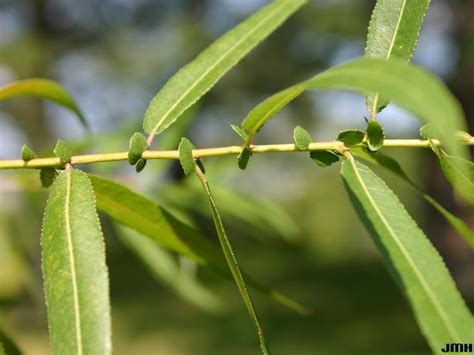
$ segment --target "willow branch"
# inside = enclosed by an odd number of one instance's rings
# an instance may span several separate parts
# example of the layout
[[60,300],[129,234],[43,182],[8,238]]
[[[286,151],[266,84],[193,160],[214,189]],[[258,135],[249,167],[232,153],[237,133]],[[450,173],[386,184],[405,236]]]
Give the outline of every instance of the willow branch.
[[[344,147],[342,142],[336,141],[320,142],[311,143],[306,150],[299,149],[293,144],[251,145],[252,153],[256,154],[260,153],[283,152],[297,152],[326,150],[339,151]],[[0,169],[21,169],[51,167],[61,167],[62,165],[58,157],[50,157],[48,158],[38,158],[27,161],[20,160],[0,160]],[[128,161],[128,152],[117,152],[113,153],[92,154],[84,155],[77,155],[72,157],[70,162],[72,165],[122,161]],[[242,146],[227,146],[223,147],[207,148],[193,150],[193,157],[197,159],[207,157],[234,155],[240,154],[242,150]],[[427,140],[411,139],[386,139],[383,146],[386,148],[429,148],[431,143]],[[156,159],[179,159],[179,154],[177,150],[148,150],[143,153],[142,158],[149,160]],[[474,137],[470,137],[462,140],[464,144],[470,146],[474,146]],[[440,141],[432,140],[432,144],[440,145]]]

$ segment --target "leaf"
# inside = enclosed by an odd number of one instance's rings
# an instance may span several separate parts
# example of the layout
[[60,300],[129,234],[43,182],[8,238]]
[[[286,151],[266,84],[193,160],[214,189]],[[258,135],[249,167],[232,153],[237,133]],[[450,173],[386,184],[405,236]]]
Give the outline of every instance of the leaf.
[[250,148],[248,147],[244,147],[241,152],[238,156],[237,158],[238,160],[238,165],[240,169],[245,170],[248,164],[249,160],[252,155],[252,152]]
[[[416,66],[396,60],[387,61],[376,59],[358,59],[325,71],[298,85],[306,89],[342,89],[364,93],[378,92],[384,97],[390,98],[397,104],[418,116],[421,121],[432,124],[437,134],[450,154],[462,157],[468,157],[467,148],[456,139],[456,130],[464,130],[465,124],[463,112],[459,104],[443,83],[430,74]],[[242,127],[256,133],[269,119],[290,102],[283,93],[290,89],[296,90],[290,98],[295,99],[303,90],[293,87],[276,94],[261,103],[253,110],[252,119],[245,121]]]
[[59,174],[52,188],[45,211],[41,240],[42,248],[42,266],[51,346],[53,354],[111,354],[111,328],[108,274],[105,259],[105,249],[103,237],[96,210],[93,190],[86,174],[76,169],[67,169]]
[[463,220],[454,215],[447,210],[435,200],[425,193],[424,196],[425,200],[429,202],[449,223],[456,231],[459,235],[463,237],[468,244],[474,249],[474,234],[472,230],[465,224]]
[[252,301],[246,287],[245,282],[237,262],[236,258],[229,240],[228,239],[220,216],[215,202],[211,192],[209,184],[200,170],[196,170],[196,174],[201,182],[207,195],[213,218],[215,227],[218,235],[221,247],[230,270],[244,302],[257,331],[261,350],[264,355],[269,353],[262,327],[260,323]]
[[384,132],[382,127],[379,122],[375,121],[376,120],[372,120],[368,122],[367,133],[367,140],[368,148],[372,151],[376,151],[382,148],[383,147],[384,137]]
[[243,129],[238,126],[234,125],[231,125],[231,127],[234,131],[234,132],[238,134],[240,138],[244,141],[248,141],[247,140],[249,137],[248,133]]
[[295,144],[299,150],[307,150],[309,146],[309,144],[313,142],[313,140],[309,132],[299,126],[297,126],[294,130],[293,136]]
[[196,164],[204,174],[206,171],[204,164],[202,159],[197,159],[195,162]]
[[144,151],[148,149],[148,144],[143,134],[142,134],[138,132],[134,133],[130,139],[128,155],[128,162],[132,165],[134,165],[138,163],[138,162],[141,158]]
[[289,103],[305,91],[305,86],[301,85],[295,85],[280,92],[268,98],[252,110],[241,123],[242,128],[249,131],[254,134],[261,129],[268,120],[281,110]]
[[208,289],[198,281],[195,275],[188,272],[179,265],[174,255],[162,248],[154,241],[129,229],[121,228],[120,239],[147,267],[153,276],[172,290],[180,297],[184,300],[206,311],[215,313],[221,311],[223,307],[222,301]]
[[318,166],[323,167],[327,167],[339,161],[339,159],[338,155],[330,151],[325,150],[327,151],[314,151],[310,152],[310,156],[311,158]]
[[346,188],[357,211],[383,256],[385,261],[409,299],[418,322],[434,353],[438,353],[446,343],[471,343],[473,339],[473,319],[453,281],[442,259],[434,247],[412,219],[393,192],[369,168],[351,158],[342,164],[342,174]]
[[351,153],[356,156],[360,157],[365,160],[376,165],[382,166],[402,179],[417,190],[428,203],[432,205],[445,219],[461,237],[463,237],[470,246],[474,248],[474,234],[466,224],[462,220],[455,216],[434,199],[425,192],[411,180],[396,160],[379,152],[367,152],[361,148],[352,148]]
[[71,152],[63,140],[58,140],[53,152],[55,156],[59,157],[61,164],[63,164],[67,163],[71,160],[72,154]]
[[87,128],[87,123],[82,113],[72,97],[70,95],[65,89],[55,82],[47,79],[28,79],[26,80],[22,80],[11,83],[0,88],[0,101],[2,101],[20,96],[32,96],[42,98],[56,103],[71,110],[77,115],[81,123]]
[[[398,58],[407,62],[409,61],[415,50],[425,14],[430,4],[430,0],[419,0],[415,1],[407,0],[378,0],[375,7],[370,21],[365,54],[366,58],[375,58],[388,60],[394,58]],[[367,95],[366,99],[368,108],[373,118],[389,101],[379,97],[378,93]]]
[[40,171],[40,180],[43,188],[47,188],[51,186],[53,183],[58,173],[56,169],[51,167],[47,167],[45,168],[41,168]]
[[179,159],[185,175],[189,175],[194,173],[196,163],[193,157],[193,151],[194,147],[192,143],[188,139],[183,137],[180,143],[178,148],[179,154]]
[[[89,174],[90,179],[93,186],[97,201],[97,208],[108,215],[116,221],[150,238],[166,248],[188,257],[201,265],[207,266],[225,276],[230,276],[226,261],[216,244],[195,229],[185,224],[149,199],[137,194],[121,184]],[[248,276],[245,276],[249,285],[261,292],[276,302],[298,313],[304,314],[308,312],[304,307],[275,291],[270,290]]]
[[22,156],[22,160],[26,162],[36,158],[37,156],[35,153],[28,145],[24,144],[22,147],[21,156]]
[[1,330],[0,331],[0,355],[2,354],[7,355],[21,355],[22,353],[19,348],[11,338]]
[[262,41],[284,22],[288,17],[305,4],[307,0],[276,0],[267,5],[218,39],[206,49],[190,63],[184,67],[172,77],[152,100],[145,114],[144,125],[144,130],[152,135],[158,134],[170,125],[187,109],[209,90],[214,86],[216,82],[253,48]]
[[350,130],[346,130],[339,132],[339,133],[336,139],[339,141],[343,142],[346,147],[351,147],[359,144],[363,141],[365,137],[365,133],[361,130],[356,129],[352,129]]
[[143,159],[139,159],[136,165],[136,172],[139,173],[144,169],[147,163],[147,160]]

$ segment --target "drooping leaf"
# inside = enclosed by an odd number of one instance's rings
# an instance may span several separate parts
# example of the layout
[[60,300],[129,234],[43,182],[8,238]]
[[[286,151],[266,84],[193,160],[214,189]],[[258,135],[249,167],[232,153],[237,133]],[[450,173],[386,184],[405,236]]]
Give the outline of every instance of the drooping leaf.
[[42,98],[56,103],[71,110],[76,114],[83,125],[87,128],[87,124],[84,116],[72,97],[65,89],[55,82],[47,79],[29,79],[25,80],[22,80],[11,83],[0,88],[0,101],[2,101],[21,96],[32,96]]
[[54,155],[58,157],[60,160],[61,164],[65,164],[71,160],[72,154],[71,152],[63,140],[58,140],[56,145],[53,151]]
[[36,158],[37,157],[36,153],[27,145],[25,143],[22,147],[21,156],[23,161],[29,161]]
[[331,151],[312,151],[310,154],[311,159],[319,166],[322,167],[327,167],[339,161],[339,156]]
[[383,181],[364,165],[350,158],[342,163],[342,174],[346,188],[353,204],[384,258],[386,263],[405,293],[414,311],[417,320],[433,351],[438,354],[446,343],[471,343],[473,339],[473,319],[453,281],[441,257],[427,238],[407,212],[394,193],[387,187]]
[[[423,22],[425,14],[430,4],[430,0],[419,0],[415,1],[407,0],[377,0],[370,22],[365,55],[368,58],[375,58],[388,60],[392,58],[398,58],[407,62],[409,61],[415,50],[418,38]],[[380,97],[378,93],[367,95],[366,99],[368,109],[371,113],[372,117],[388,104],[388,100]]]
[[144,151],[148,149],[148,144],[143,134],[142,134],[138,132],[134,133],[130,139],[128,155],[128,162],[132,165],[134,165],[138,163],[138,162],[141,158]]
[[383,147],[384,137],[384,132],[382,127],[378,121],[372,120],[368,122],[367,131],[367,142],[368,146],[371,151],[375,151],[379,150]]
[[194,173],[196,163],[193,157],[193,152],[194,146],[187,138],[183,137],[180,143],[178,148],[179,154],[179,160],[185,174],[185,175],[189,175]]
[[352,129],[350,130],[346,130],[339,132],[339,133],[336,139],[339,141],[343,142],[346,147],[351,147],[359,144],[363,141],[365,137],[365,133],[361,130],[356,129]]
[[41,239],[42,249],[42,265],[52,354],[111,354],[111,326],[108,273],[105,258],[104,241],[95,206],[94,194],[89,180],[86,174],[76,169],[67,169],[59,174],[52,188],[45,212]]
[[456,139],[456,130],[464,130],[465,125],[464,116],[459,104],[443,83],[419,67],[396,60],[389,61],[374,59],[358,59],[325,71],[306,81],[274,95],[261,103],[253,110],[252,119],[246,119],[242,127],[253,132],[257,131],[275,114],[291,101],[287,99],[289,90],[293,90],[291,98],[295,98],[306,89],[342,89],[364,93],[378,92],[384,97],[389,98],[397,104],[415,114],[421,121],[432,124],[438,136],[451,155],[467,157],[467,149]]
[[[176,258],[169,252],[149,238],[129,229],[121,228],[119,236],[122,241],[147,267],[156,279],[164,284],[171,289],[184,300],[208,312],[218,312],[222,310],[223,306],[222,301],[199,281],[196,276],[181,266]],[[189,264],[192,261],[187,260]]]
[[0,355],[2,354],[7,355],[21,355],[22,353],[21,351],[15,342],[6,334],[1,330],[0,331]]
[[276,0],[255,13],[247,19],[214,42],[190,63],[179,71],[172,77],[152,100],[145,114],[144,128],[147,133],[158,134],[170,125],[187,109],[209,90],[213,87],[216,82],[252,49],[269,35],[293,13],[306,3],[306,0]]
[[233,249],[227,236],[220,216],[215,202],[211,192],[209,184],[200,170],[196,170],[197,175],[202,184],[207,195],[213,218],[215,227],[217,232],[221,247],[229,268],[230,269],[235,282],[239,290],[248,312],[256,328],[262,354],[267,355],[269,353],[262,327],[259,320],[252,301],[246,287],[245,282],[237,262]]
[[399,177],[416,189],[428,203],[432,205],[445,219],[460,236],[464,238],[469,245],[474,248],[474,234],[464,221],[454,215],[433,198],[427,194],[411,179],[408,176],[397,161],[391,157],[379,152],[368,152],[361,148],[351,148],[351,153],[369,162],[382,167],[386,169]]
[[309,144],[313,142],[313,140],[309,132],[299,126],[297,126],[294,130],[293,136],[295,144],[299,150],[304,150],[308,149]]
[[231,125],[231,127],[234,131],[244,142],[247,141],[247,140],[249,136],[248,134],[245,130],[240,127],[235,125]]
[[[93,175],[89,175],[97,201],[97,208],[118,222],[150,238],[166,248],[188,257],[201,265],[205,265],[226,276],[231,276],[225,260],[217,245],[198,231],[182,222],[152,201],[135,193],[123,185]],[[298,313],[305,314],[309,312],[306,308],[275,291],[263,286],[248,275],[244,275],[249,285],[276,302]]]
[[252,152],[250,148],[249,147],[245,147],[241,150],[243,151],[238,155],[237,159],[238,161],[238,165],[240,169],[245,170],[252,155]]
[[47,188],[51,186],[53,183],[58,173],[56,169],[52,167],[46,167],[40,169],[40,173],[39,174],[41,183],[43,188]]

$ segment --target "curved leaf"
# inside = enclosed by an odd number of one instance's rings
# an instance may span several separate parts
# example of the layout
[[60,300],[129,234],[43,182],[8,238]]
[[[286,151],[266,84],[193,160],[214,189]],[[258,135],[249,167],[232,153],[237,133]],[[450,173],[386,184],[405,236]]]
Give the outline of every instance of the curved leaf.
[[252,301],[246,287],[245,282],[237,262],[236,258],[229,240],[227,236],[219,213],[208,183],[201,171],[197,168],[196,174],[201,182],[204,189],[207,195],[215,227],[219,238],[220,244],[226,260],[235,282],[240,292],[249,314],[256,328],[262,354],[268,355],[269,353],[262,327],[259,320]]
[[64,88],[57,83],[53,81],[45,79],[28,79],[26,80],[22,80],[11,83],[0,88],[0,101],[2,101],[20,96],[32,96],[37,97],[51,101],[71,110],[76,114],[83,125],[87,128],[87,123],[81,111],[72,97]]
[[[450,153],[457,156],[468,157],[467,148],[461,144],[456,137],[457,130],[464,130],[465,125],[463,112],[458,102],[442,82],[432,75],[418,67],[396,60],[389,61],[374,59],[358,59],[325,71],[308,80],[272,96],[258,105],[252,112],[258,112],[258,117],[251,114],[242,122],[242,127],[249,130],[253,133],[257,132],[270,118],[291,101],[287,97],[295,98],[302,92],[301,87],[305,89],[342,89],[364,93],[371,92],[378,92],[385,97],[392,99],[397,104],[413,113],[424,122],[433,124],[433,128]],[[289,93],[283,94],[289,89],[293,95]]]
[[276,0],[267,5],[218,39],[206,49],[190,63],[175,74],[151,101],[145,114],[144,125],[145,131],[153,135],[161,132],[174,122],[179,116],[209,90],[213,87],[218,80],[252,49],[269,35],[293,13],[306,3],[306,0]]
[[369,168],[351,158],[342,163],[342,176],[352,202],[383,256],[385,261],[406,294],[414,310],[416,318],[432,349],[435,353],[439,353],[446,343],[472,343],[474,339],[473,329],[474,321],[442,259],[434,247],[407,212],[394,193]]
[[[419,0],[415,1],[407,0],[378,0],[371,17],[367,39],[367,45],[365,51],[365,56],[369,58],[376,58],[388,60],[392,58],[398,58],[408,62],[415,51],[419,34],[422,26],[425,14],[430,4],[430,0]],[[379,97],[379,94],[371,94],[366,97],[368,110],[371,112],[372,117],[384,107],[388,104],[388,100]]]
[[109,354],[111,350],[111,327],[108,274],[105,259],[104,241],[95,207],[93,190],[86,174],[78,170],[65,169],[55,180],[46,207],[41,238],[42,250],[42,265],[52,354]]
[[[217,245],[193,228],[183,223],[167,211],[148,199],[135,193],[123,185],[92,175],[88,175],[93,186],[97,201],[97,208],[118,222],[139,232],[157,242],[161,245],[180,254],[188,257],[199,264],[208,266],[223,275],[230,276],[226,261]],[[245,274],[248,284],[252,287],[261,292],[276,302],[298,313],[304,314],[309,312],[304,307],[276,291],[270,290]]]

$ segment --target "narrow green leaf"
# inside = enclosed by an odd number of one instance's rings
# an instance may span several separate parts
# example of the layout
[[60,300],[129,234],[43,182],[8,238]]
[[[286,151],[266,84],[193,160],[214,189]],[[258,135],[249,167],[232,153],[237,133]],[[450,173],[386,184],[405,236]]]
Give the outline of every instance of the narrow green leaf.
[[105,259],[105,250],[102,232],[95,207],[93,190],[86,174],[76,169],[67,169],[59,174],[52,188],[45,212],[41,239],[42,249],[42,265],[52,354],[111,354],[111,328],[108,274]]
[[22,147],[21,155],[23,160],[26,162],[36,158],[37,156],[35,153],[28,145],[24,144]]
[[241,123],[242,128],[249,131],[254,134],[262,128],[264,124],[288,104],[306,90],[305,86],[301,85],[295,85],[284,90],[270,97],[254,108]]
[[231,127],[234,131],[244,142],[247,141],[247,140],[249,136],[247,132],[243,129],[240,127],[235,125],[231,125]]
[[351,147],[359,144],[363,141],[365,137],[365,133],[361,130],[356,129],[352,129],[350,130],[346,130],[339,132],[339,133],[336,139],[339,141],[343,142],[346,147]]
[[295,144],[300,150],[307,150],[309,146],[309,144],[313,142],[313,140],[309,132],[304,129],[298,125],[294,130],[293,136]]
[[17,344],[13,341],[11,337],[10,337],[1,330],[0,331],[0,355],[2,354],[2,350],[4,355],[21,355],[22,353]]
[[262,41],[284,22],[288,17],[305,4],[307,0],[276,0],[267,5],[218,39],[206,49],[190,63],[179,71],[172,77],[152,100],[145,114],[144,128],[147,133],[158,134],[170,125],[187,109],[209,90],[210,90],[221,77],[234,66],[258,44]]
[[311,159],[319,166],[322,167],[327,167],[339,161],[339,156],[331,151],[312,151],[310,154]]
[[194,146],[187,138],[183,137],[180,143],[178,148],[179,154],[179,159],[185,175],[189,175],[194,173],[196,163],[193,157],[193,152]]
[[364,165],[355,161],[352,158],[342,163],[342,174],[346,188],[361,219],[366,226],[389,267],[407,296],[414,310],[416,318],[433,351],[438,354],[446,343],[473,343],[473,319],[453,281],[449,272],[439,254],[408,213],[393,192],[387,187],[383,181]]
[[262,327],[260,323],[252,301],[248,292],[241,272],[231,245],[226,233],[214,199],[211,192],[209,184],[200,170],[196,170],[197,175],[202,184],[207,195],[213,218],[215,227],[218,235],[221,247],[228,265],[231,272],[252,320],[256,328],[259,340],[261,350],[264,355],[269,353]]
[[50,187],[53,183],[58,173],[56,169],[51,167],[41,168],[39,174],[41,183],[43,188],[47,188]]
[[144,169],[147,163],[147,160],[143,159],[139,159],[136,165],[136,172],[139,173]]
[[241,150],[243,151],[238,155],[237,159],[238,161],[238,165],[240,169],[245,170],[252,155],[252,152],[250,148],[249,147],[245,147]]
[[134,133],[130,139],[128,155],[128,160],[131,165],[134,165],[138,163],[138,162],[141,158],[144,151],[148,149],[148,144],[143,134],[142,134],[138,132]]
[[[425,14],[430,4],[430,0],[378,0],[375,7],[370,21],[365,54],[366,58],[375,58],[388,60],[392,58],[398,58],[407,62],[409,61],[415,50],[418,38],[423,22]],[[388,100],[379,97],[379,94],[369,94],[366,99],[368,109],[374,117],[382,108],[388,104]]]
[[[456,137],[457,130],[465,130],[465,124],[463,112],[459,104],[443,83],[430,74],[416,66],[396,60],[389,61],[374,59],[358,59],[330,69],[300,84],[305,89],[342,89],[364,93],[378,92],[384,97],[390,98],[397,104],[418,116],[420,120],[426,123],[432,123],[437,134],[451,155],[467,157],[467,148],[461,144]],[[253,111],[259,113],[252,116],[252,120],[247,120],[242,127],[254,133],[277,112],[292,100],[285,99],[284,90],[259,104]],[[293,99],[299,95],[292,95]],[[298,90],[299,94],[304,90]]]
[[[122,185],[93,175],[89,175],[97,200],[97,208],[118,222],[139,232],[157,242],[162,246],[188,257],[201,265],[207,266],[225,276],[231,276],[224,257],[215,243],[195,229],[185,224],[149,199],[139,195]],[[267,296],[276,302],[298,313],[304,314],[309,312],[304,307],[275,291],[270,290],[246,275],[245,276],[249,285]]]
[[389,156],[379,152],[368,152],[361,148],[357,147],[350,150],[352,154],[376,165],[381,166],[388,170],[402,179],[417,190],[428,203],[432,205],[445,219],[461,237],[463,237],[469,245],[474,248],[474,234],[466,224],[462,220],[455,216],[434,199],[426,193],[410,179],[397,161]]
[[203,285],[199,281],[196,276],[180,266],[176,257],[149,238],[127,229],[121,228],[120,238],[125,245],[144,263],[156,279],[174,291],[180,297],[184,300],[208,312],[216,313],[223,309],[223,303],[219,298]]
[[71,152],[63,140],[58,140],[53,152],[55,156],[59,157],[61,163],[64,164],[70,161],[72,156]]
[[0,101],[2,101],[20,96],[32,96],[42,98],[56,103],[72,111],[76,114],[83,125],[87,128],[87,124],[85,118],[72,97],[67,91],[54,81],[43,79],[28,79],[11,83],[0,88]]
[[367,133],[367,141],[368,147],[371,151],[375,151],[379,150],[383,147],[384,137],[384,132],[382,127],[378,121],[372,120],[368,122]]

